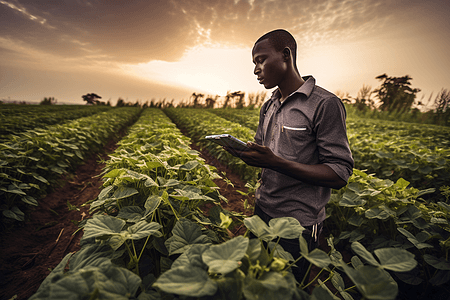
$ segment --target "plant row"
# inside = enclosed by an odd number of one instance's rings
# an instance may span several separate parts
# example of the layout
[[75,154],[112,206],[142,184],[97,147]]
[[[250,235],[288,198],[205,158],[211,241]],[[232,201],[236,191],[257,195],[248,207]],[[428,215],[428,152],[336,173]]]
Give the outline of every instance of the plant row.
[[[420,286],[419,290],[428,285],[438,290],[450,280],[449,252],[450,248],[450,213],[449,208],[450,188],[442,186],[440,195],[435,195],[433,203],[423,199],[435,191],[434,187],[421,190],[410,186],[410,182],[400,177],[395,182],[389,179],[384,180],[355,169],[347,187],[333,193],[332,199],[327,206],[328,217],[325,223],[328,232],[339,238],[335,242],[342,240],[341,245],[357,241],[361,242],[372,250],[385,246],[390,246],[412,250],[419,262],[419,266],[407,274],[396,273],[396,279],[409,284]],[[228,111],[221,115],[233,120],[233,110],[219,110],[213,112]],[[442,180],[441,185],[446,182]]]
[[419,125],[390,122],[385,122],[377,120],[349,119],[347,124],[351,149],[355,160],[355,164],[358,169],[364,169],[371,173],[375,173],[379,178],[389,178],[394,181],[404,177],[414,186],[418,188],[438,188],[450,182],[450,141],[448,137],[450,133],[450,129],[431,125]]
[[254,141],[255,132],[247,127],[241,125],[218,116],[208,111],[190,108],[167,108],[164,111],[178,127],[186,131],[187,135],[204,148],[219,161],[227,164],[235,173],[240,175],[242,179],[250,184],[255,184],[260,170],[257,168],[249,166],[240,159],[235,157],[223,150],[222,146],[218,145],[213,142],[205,140],[204,137],[208,135],[221,134],[230,134],[243,141]]
[[[409,182],[403,179],[393,182],[387,178],[383,180],[355,169],[346,187],[338,191],[333,191],[332,197],[326,207],[327,217],[324,223],[326,231],[336,237],[336,244],[344,247],[350,243],[357,241],[364,245],[371,251],[384,247],[393,247],[407,250],[414,254],[418,263],[417,267],[408,272],[395,273],[396,280],[406,283],[408,290],[415,286],[418,293],[425,295],[432,290],[445,292],[445,287],[450,280],[450,264],[449,260],[450,244],[450,205],[444,202],[425,202],[423,196],[434,191],[432,189],[420,190],[409,186]],[[450,189],[444,196],[448,202],[450,195]]]
[[84,160],[84,155],[100,150],[113,135],[136,118],[141,110],[136,108],[116,109],[75,120],[63,125],[57,125],[26,131],[12,137],[6,142],[0,144],[0,207],[4,221],[24,221],[25,217],[24,211],[28,205],[38,206],[37,198],[45,194],[49,187],[54,186],[57,180],[66,172]]
[[8,135],[17,134],[25,130],[65,123],[72,120],[106,111],[112,108],[104,106],[59,106],[15,105],[15,108],[9,109],[0,109],[0,117],[2,121],[0,125],[0,141],[7,141]]
[[209,109],[207,110],[223,118],[242,125],[251,129],[256,132],[258,126],[259,120],[259,109],[239,109],[227,108],[225,109]]
[[[301,256],[320,268],[322,273],[326,273],[339,294],[348,299],[353,299],[351,295],[357,289],[367,298],[394,299],[399,289],[387,271],[409,271],[418,264],[407,250],[393,248],[377,249],[374,255],[358,242],[351,244],[356,255],[351,259],[351,266],[343,261],[342,256],[334,247],[328,254],[319,249],[309,252],[302,234],[303,228],[294,218],[277,218],[266,224],[256,216],[248,218],[222,210],[218,203],[223,200],[213,180],[219,178],[213,167],[206,165],[196,152],[189,148],[189,141],[159,109],[146,109],[136,124],[130,128],[130,134],[120,142],[120,146],[111,156],[104,171],[104,189],[90,206],[94,216],[85,222],[81,251],[68,254],[43,282],[37,292],[30,299],[110,298],[123,299],[336,299],[324,284],[314,289],[312,297],[302,290],[311,283],[303,282],[298,285],[290,270],[294,261],[291,255],[283,250],[278,244],[280,238],[298,238],[301,245]],[[230,237],[228,229],[231,224],[241,220],[256,237],[251,239],[245,236]],[[344,273],[355,283],[355,287],[346,287],[343,279]]]

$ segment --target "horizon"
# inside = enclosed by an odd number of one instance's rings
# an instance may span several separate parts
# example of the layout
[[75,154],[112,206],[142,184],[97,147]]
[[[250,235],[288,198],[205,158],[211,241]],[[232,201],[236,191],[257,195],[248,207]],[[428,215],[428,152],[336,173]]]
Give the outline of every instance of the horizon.
[[192,93],[224,96],[227,92],[240,91],[247,93],[272,92],[259,85],[253,72],[251,49],[258,37],[273,29],[284,28],[293,34],[297,41],[297,66],[302,76],[313,75],[320,86],[334,93],[348,94],[354,98],[364,85],[377,89],[382,83],[374,78],[383,74],[396,77],[411,76],[411,87],[420,89],[415,101],[432,99],[443,89],[448,89],[450,63],[445,50],[449,48],[450,23],[447,17],[450,6],[438,0],[426,1],[338,1],[269,1],[255,0],[191,1],[133,0],[124,5],[122,1],[80,0],[49,5],[36,0],[0,0],[0,99],[16,99],[29,102],[39,102],[45,97],[55,97],[60,103],[83,104],[82,95],[92,92],[102,96],[102,101],[114,103],[120,98],[132,102],[167,98],[178,102],[188,99]]

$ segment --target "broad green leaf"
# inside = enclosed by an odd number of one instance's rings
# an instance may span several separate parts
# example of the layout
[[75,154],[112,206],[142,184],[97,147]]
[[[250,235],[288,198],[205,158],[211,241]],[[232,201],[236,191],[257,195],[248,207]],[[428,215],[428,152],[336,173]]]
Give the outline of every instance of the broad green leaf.
[[274,235],[278,237],[289,239],[297,239],[302,233],[305,227],[302,227],[297,219],[290,217],[285,217],[281,218],[274,218],[269,221],[269,229],[272,233]]
[[254,234],[259,238],[263,240],[268,242],[275,238],[272,233],[268,226],[259,216],[255,215],[249,218],[245,218],[243,221],[245,226]]
[[168,271],[162,274],[154,284],[154,286],[167,293],[193,297],[213,296],[217,290],[217,283],[210,279],[206,271],[198,267],[188,266],[190,267],[182,267],[172,268]]
[[374,250],[375,255],[377,256],[380,261],[382,268],[398,272],[407,272],[413,269],[417,265],[417,261],[414,259],[414,255],[406,250],[397,248],[383,248]]
[[204,244],[195,244],[189,249],[182,254],[173,262],[172,267],[172,268],[185,267],[190,267],[188,266],[196,267],[200,268],[206,271],[208,267],[205,263],[202,258],[203,253],[208,249],[209,249],[210,245]]
[[450,262],[443,257],[439,258],[436,257],[429,254],[424,254],[423,258],[427,263],[437,269],[442,270],[450,270]]
[[398,287],[396,283],[385,270],[369,265],[365,265],[356,270],[350,267],[343,263],[341,266],[349,277],[355,284],[358,289],[363,295],[366,299],[381,299],[392,300],[396,299],[398,292]]
[[335,272],[332,273],[331,281],[334,287],[340,292],[344,290],[345,289],[345,285],[344,281],[342,277],[339,273]]
[[108,197],[108,195],[113,188],[114,190],[114,186],[112,185],[109,186],[103,189],[102,190],[98,196],[98,199],[102,200],[103,199]]
[[23,202],[24,202],[30,205],[37,206],[38,206],[38,204],[37,200],[32,197],[27,195],[27,196],[21,198]]
[[175,225],[172,231],[172,237],[168,238],[165,242],[166,247],[169,251],[169,255],[180,254],[189,249],[192,245],[197,244],[209,244],[210,242],[209,238],[202,234],[201,227],[197,224],[193,222],[183,218],[182,217]]
[[241,262],[240,260],[243,258],[247,250],[249,242],[249,239],[242,236],[239,236],[218,245],[213,245],[201,255],[203,260],[209,267],[209,272],[224,274],[228,274],[240,266]]
[[269,272],[262,275],[260,279],[256,279],[251,277],[246,277],[244,284],[243,292],[245,299],[252,300],[262,300],[285,299],[291,299],[294,292],[295,286],[295,279],[294,281],[292,273],[287,273],[285,277],[281,273],[275,272]]
[[363,199],[357,194],[353,191],[349,190],[346,190],[342,198],[339,203],[340,206],[348,207],[363,206],[367,201]]
[[115,169],[110,171],[106,174],[102,176],[105,178],[115,178],[120,176],[126,173],[127,172],[123,169]]
[[146,161],[145,164],[147,168],[151,170],[152,169],[158,168],[160,167],[164,167],[164,166],[161,162],[155,161]]
[[401,189],[399,190],[404,190],[408,185],[409,187],[410,182],[402,178],[399,178],[395,184],[395,186],[399,187]]
[[397,230],[407,237],[406,238],[417,248],[420,249],[429,248],[433,248],[433,246],[429,244],[425,243],[422,242],[417,239],[417,237],[416,237],[406,230],[404,228],[398,227]]
[[366,249],[361,243],[357,242],[353,242],[351,245],[352,250],[364,260],[368,263],[373,266],[379,267],[380,265],[378,262],[369,251],[366,250]]
[[107,215],[94,215],[93,219],[89,219],[86,223],[82,240],[90,238],[97,237],[110,236],[117,233],[120,233],[122,229],[126,222],[125,221],[115,217]]
[[359,227],[365,222],[365,219],[360,215],[356,214],[354,215],[348,219],[348,222],[349,224],[354,226]]
[[130,296],[136,293],[141,281],[140,277],[132,272],[124,268],[116,267],[110,264],[107,268],[104,264],[99,268],[92,267],[85,269],[83,269],[72,275],[67,276],[56,282],[51,288],[49,299],[63,299],[84,298],[95,292],[96,292],[99,299],[129,299]]
[[70,271],[76,271],[85,268],[93,266],[94,267],[98,267],[104,263],[110,261],[113,254],[113,250],[107,246],[103,246],[97,243],[92,244],[86,244],[78,251],[72,256],[69,262],[69,267]]
[[122,199],[130,197],[139,193],[136,189],[128,187],[123,186],[119,186],[117,190],[114,192],[113,197],[117,199]]
[[11,184],[11,185],[8,186],[8,189],[2,189],[5,191],[9,193],[20,195],[28,195],[16,186]]
[[39,181],[40,181],[46,184],[50,184],[46,179],[39,175],[35,173],[32,173],[33,177]]
[[438,270],[436,273],[429,281],[432,285],[438,286],[446,284],[449,280],[450,282],[450,271],[446,270]]
[[389,218],[391,216],[388,211],[385,210],[378,207],[374,207],[376,208],[372,208],[365,211],[365,214],[366,218],[370,219],[374,219],[375,218],[384,220]]
[[64,272],[64,270],[66,267],[69,261],[73,255],[73,253],[70,253],[66,255],[44,280],[39,287],[35,294],[31,297],[28,299],[40,299],[49,297],[50,289],[53,283],[63,276]]
[[260,255],[262,248],[262,247],[261,243],[259,239],[251,239],[250,238],[249,243],[247,250],[247,254],[249,258],[250,261],[255,262],[257,262],[256,261]]
[[190,171],[194,169],[200,165],[199,161],[195,160],[192,160],[179,167],[179,170],[188,171]]
[[149,216],[151,214],[158,208],[162,200],[161,196],[155,195],[150,195],[147,199],[144,205],[145,209],[146,209],[145,214],[143,218],[145,218]]
[[163,226],[158,223],[154,222],[148,223],[147,221],[143,220],[127,228],[126,233],[126,238],[136,240],[144,238],[153,235],[157,237],[161,237],[162,233],[158,231]]
[[450,212],[450,205],[449,205],[444,202],[438,202],[438,205],[445,209],[449,212]]
[[140,206],[124,206],[119,212],[117,216],[117,218],[125,219],[129,222],[136,222],[142,218],[144,213],[144,212]]
[[24,221],[24,217],[21,215],[16,214],[16,213],[11,210],[3,210],[2,212],[4,216],[8,218],[17,220],[18,221]]
[[309,262],[318,267],[323,269],[327,269],[330,264],[332,263],[327,253],[320,249],[317,248],[312,251],[306,255],[302,253],[303,257],[307,259]]
[[329,291],[325,289],[321,286],[320,285],[314,288],[310,298],[305,298],[305,300],[307,299],[314,300],[335,300],[335,296],[334,298],[333,295],[330,295]]

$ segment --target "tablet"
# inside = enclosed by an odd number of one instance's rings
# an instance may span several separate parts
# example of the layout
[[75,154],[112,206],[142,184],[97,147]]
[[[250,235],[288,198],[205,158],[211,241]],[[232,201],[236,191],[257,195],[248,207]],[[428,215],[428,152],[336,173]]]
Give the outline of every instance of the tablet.
[[229,134],[222,134],[218,135],[210,135],[205,137],[205,139],[226,147],[232,148],[238,151],[245,151],[249,150],[245,142],[242,141]]

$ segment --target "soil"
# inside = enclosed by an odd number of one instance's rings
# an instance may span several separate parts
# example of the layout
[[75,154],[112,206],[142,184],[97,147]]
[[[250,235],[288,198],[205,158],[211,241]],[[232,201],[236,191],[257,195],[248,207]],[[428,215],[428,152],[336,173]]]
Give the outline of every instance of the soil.
[[[79,242],[82,236],[82,231],[76,232],[78,228],[78,222],[89,217],[89,206],[81,206],[87,202],[96,198],[101,189],[102,182],[100,174],[104,167],[104,163],[99,162],[99,156],[103,162],[108,159],[108,154],[113,152],[117,146],[115,141],[110,141],[101,153],[93,154],[84,164],[79,166],[73,174],[67,175],[62,179],[63,185],[49,193],[46,197],[39,201],[39,205],[30,215],[29,221],[20,226],[0,234],[0,300],[16,299],[18,300],[27,299],[35,293],[42,282],[67,253],[79,251]],[[215,182],[220,187],[220,193],[229,201],[220,203],[224,209],[251,215],[253,210],[243,208],[245,198],[252,207],[254,203],[253,197],[240,195],[236,190],[247,192],[244,182],[226,166],[222,164],[205,150],[192,143],[192,148],[200,152],[206,163],[216,167],[219,175],[226,174],[227,182],[218,178]],[[232,229],[231,235],[239,235],[245,233],[245,226]],[[326,242],[322,237],[321,246],[323,250],[328,251]],[[313,267],[310,278],[314,278],[318,270]],[[67,202],[78,209],[69,210]]]
[[[18,300],[27,299],[35,293],[42,282],[58,264],[67,253],[79,251],[79,242],[82,236],[82,231],[76,232],[78,228],[78,222],[89,217],[89,205],[82,207],[87,201],[95,199],[101,190],[102,181],[99,175],[104,168],[104,164],[99,162],[99,155],[104,162],[108,158],[108,154],[113,152],[117,146],[114,140],[107,144],[102,152],[91,156],[84,164],[79,166],[74,173],[62,178],[63,185],[52,191],[44,198],[39,201],[39,205],[30,214],[29,220],[11,230],[0,233],[0,300],[7,300],[13,298]],[[192,145],[194,149],[198,150],[207,163],[216,167],[219,174],[225,173],[231,184],[219,179],[214,181],[220,188],[221,194],[228,199],[228,203],[223,202],[223,208],[249,215],[251,211],[245,210],[243,205],[245,197],[238,193],[236,189],[247,192],[243,182],[225,166],[221,164],[204,150]],[[241,234],[243,228],[236,228],[233,234]],[[67,202],[79,209],[69,210]],[[248,200],[252,204],[252,198]]]

